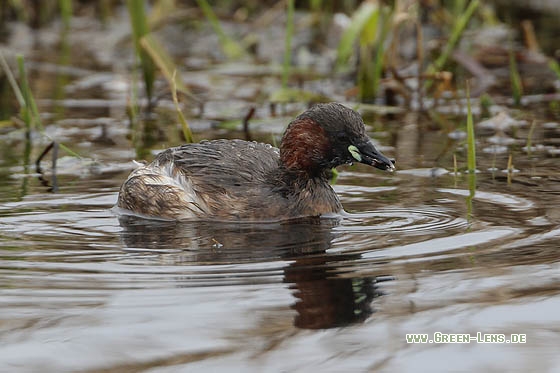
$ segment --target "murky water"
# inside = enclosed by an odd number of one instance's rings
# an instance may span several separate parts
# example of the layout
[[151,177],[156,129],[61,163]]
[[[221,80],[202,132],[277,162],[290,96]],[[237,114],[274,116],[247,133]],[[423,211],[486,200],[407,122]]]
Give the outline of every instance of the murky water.
[[[73,70],[59,75],[67,78],[66,97],[52,99],[50,78],[44,77],[50,65],[38,63],[32,72],[45,80],[38,88],[41,108],[55,125],[47,126],[47,134],[73,147],[88,159],[59,158],[55,181],[44,159],[45,175],[36,174],[33,163],[48,141],[37,134],[29,148],[22,131],[5,131],[0,136],[0,371],[256,371],[412,371],[421,366],[433,371],[556,371],[560,365],[560,253],[560,163],[557,158],[560,126],[537,115],[531,155],[524,151],[529,125],[497,134],[480,127],[477,178],[453,171],[452,154],[456,152],[461,167],[465,162],[464,142],[443,130],[425,130],[426,120],[405,113],[393,121],[367,122],[383,129],[372,133],[388,155],[397,157],[398,172],[390,174],[359,166],[342,168],[336,187],[347,213],[339,218],[268,224],[167,223],[138,220],[121,221],[112,210],[119,186],[133,166],[134,148],[131,144],[126,113],[127,81],[115,73]],[[239,133],[212,128],[212,121],[244,115],[252,96],[269,76],[230,75],[231,66],[187,75],[186,81],[211,81],[221,87],[219,98],[237,91],[237,98],[224,102],[210,96],[202,117],[191,121],[199,137],[238,137]],[[406,344],[405,334],[433,332],[526,334],[526,344]],[[269,142],[302,106],[289,107],[285,116],[272,118],[265,104],[257,108],[256,135]],[[143,153],[178,143],[176,126],[164,126],[159,130],[146,130]],[[511,153],[516,172],[507,174],[507,162]],[[103,140],[104,129],[114,144]],[[167,99],[159,107],[172,107]]]

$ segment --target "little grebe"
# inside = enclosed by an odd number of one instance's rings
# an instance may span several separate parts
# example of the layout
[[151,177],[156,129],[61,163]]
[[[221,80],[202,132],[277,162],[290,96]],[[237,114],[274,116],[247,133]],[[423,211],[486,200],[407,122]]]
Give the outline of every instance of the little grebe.
[[342,207],[336,194],[329,184],[333,168],[343,164],[350,164],[356,161],[384,170],[394,171],[393,162],[376,150],[366,133],[361,116],[356,112],[340,104],[330,103],[315,105],[297,117],[288,125],[278,149],[267,144],[237,140],[216,140],[184,145],[166,150],[158,154],[154,161],[133,171],[121,187],[117,205],[136,214],[167,219],[183,219],[256,220],[279,220],[341,212]]

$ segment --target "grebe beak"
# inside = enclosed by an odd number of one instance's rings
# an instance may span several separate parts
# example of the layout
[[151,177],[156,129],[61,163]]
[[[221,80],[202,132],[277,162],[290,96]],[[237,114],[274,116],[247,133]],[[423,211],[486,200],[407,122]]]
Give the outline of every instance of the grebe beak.
[[386,170],[391,172],[395,170],[395,165],[394,167],[395,160],[388,158],[375,148],[375,147],[369,140],[357,146],[351,145],[348,148],[348,150],[354,159],[359,162],[365,164],[369,165],[382,170]]

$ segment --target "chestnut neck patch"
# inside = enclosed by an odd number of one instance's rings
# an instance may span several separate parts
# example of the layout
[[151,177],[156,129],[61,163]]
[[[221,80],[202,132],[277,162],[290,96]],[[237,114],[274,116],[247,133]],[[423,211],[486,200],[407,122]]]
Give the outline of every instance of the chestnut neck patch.
[[311,174],[320,173],[323,169],[322,165],[326,163],[331,145],[327,135],[325,131],[317,122],[310,118],[301,118],[294,121],[289,125],[282,139],[280,147],[280,158],[283,165],[290,171],[303,171]]

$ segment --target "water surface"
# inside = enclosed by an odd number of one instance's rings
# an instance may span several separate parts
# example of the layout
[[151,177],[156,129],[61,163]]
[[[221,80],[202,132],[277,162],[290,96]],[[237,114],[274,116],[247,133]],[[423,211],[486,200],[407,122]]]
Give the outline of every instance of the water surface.
[[[560,365],[558,350],[560,343],[560,253],[560,165],[558,158],[560,127],[543,107],[509,113],[526,124],[498,131],[481,126],[477,129],[478,171],[475,176],[453,171],[453,153],[463,168],[467,160],[460,116],[442,114],[455,127],[433,129],[431,120],[411,112],[390,117],[365,114],[368,130],[386,154],[397,158],[398,172],[389,174],[363,166],[343,167],[335,187],[347,212],[338,218],[264,224],[122,220],[112,211],[120,185],[133,167],[132,159],[151,158],[156,151],[181,142],[170,98],[162,95],[156,114],[141,117],[142,129],[131,129],[127,114],[127,101],[131,78],[122,75],[119,63],[97,66],[74,55],[71,69],[42,51],[51,45],[39,41],[29,56],[34,91],[45,118],[47,135],[71,146],[85,158],[79,160],[59,151],[56,174],[50,171],[50,155],[43,160],[44,175],[36,172],[34,162],[49,140],[35,132],[27,142],[23,130],[0,131],[0,371],[147,371],[168,372],[197,371],[411,371],[423,366],[432,371],[556,371]],[[273,116],[267,104],[255,100],[269,84],[279,86],[273,71],[260,65],[217,64],[187,71],[185,80],[199,84],[206,101],[203,112],[194,104],[185,108],[197,138],[242,137],[239,120],[254,105],[253,136],[268,143],[275,140],[292,117],[305,108],[304,104],[287,105]],[[437,333],[526,333],[527,344],[406,344],[406,333]],[[327,76],[306,84],[324,84],[340,102],[344,95]],[[536,120],[530,155],[526,149],[530,121]],[[207,61],[188,56],[186,66],[206,66]],[[105,34],[99,31],[91,34],[92,44]],[[516,172],[507,172],[509,154]],[[216,125],[232,123],[233,131]],[[96,61],[106,61],[102,50]],[[55,89],[63,78],[63,89]]]

